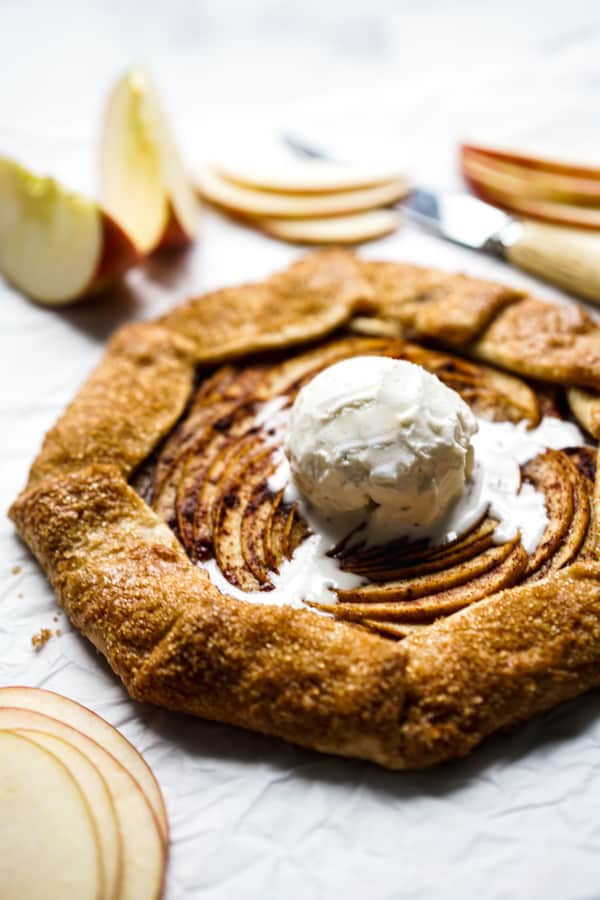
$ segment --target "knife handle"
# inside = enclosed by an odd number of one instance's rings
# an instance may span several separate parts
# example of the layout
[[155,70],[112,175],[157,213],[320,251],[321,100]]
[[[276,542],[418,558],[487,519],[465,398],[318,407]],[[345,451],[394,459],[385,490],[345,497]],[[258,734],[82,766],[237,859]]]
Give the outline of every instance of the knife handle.
[[524,219],[515,239],[504,245],[505,254],[509,261],[520,268],[553,283],[571,293],[600,305],[600,234],[590,231],[544,224]]

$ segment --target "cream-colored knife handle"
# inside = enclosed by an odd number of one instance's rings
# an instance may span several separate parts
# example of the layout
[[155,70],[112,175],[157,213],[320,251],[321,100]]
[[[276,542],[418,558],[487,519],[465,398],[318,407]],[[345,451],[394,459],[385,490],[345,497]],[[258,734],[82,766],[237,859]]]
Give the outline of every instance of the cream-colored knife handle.
[[573,294],[600,304],[600,233],[539,223],[527,220],[508,226],[501,239],[506,256],[511,263],[526,271],[555,284]]

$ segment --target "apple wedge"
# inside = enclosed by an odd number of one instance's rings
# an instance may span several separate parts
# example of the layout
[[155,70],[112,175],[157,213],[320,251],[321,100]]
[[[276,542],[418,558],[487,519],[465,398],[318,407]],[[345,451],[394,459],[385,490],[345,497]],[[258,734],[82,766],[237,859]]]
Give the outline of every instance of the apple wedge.
[[151,78],[144,69],[138,68],[129,71],[117,82],[110,96],[104,117],[101,136],[101,199],[106,210],[131,236],[140,252],[147,254],[160,247],[181,246],[191,243],[196,236],[199,210],[198,201],[184,168],[172,131]]
[[85,797],[67,767],[51,752],[21,735],[5,731],[0,733],[0,894],[4,900],[64,900],[71,897],[80,900],[104,900],[99,851],[94,826]]
[[28,730],[17,730],[13,733],[19,734],[51,753],[65,766],[77,783],[87,802],[89,811],[94,823],[97,842],[99,847],[103,890],[101,895],[108,900],[117,900],[121,885],[122,847],[120,829],[110,794],[103,777],[91,761],[68,742],[55,736],[43,732]]
[[257,227],[274,237],[291,242],[306,244],[357,244],[378,238],[397,230],[401,221],[399,213],[390,209],[378,209],[346,216],[325,217],[312,219],[258,219],[256,223]]
[[408,193],[408,182],[403,179],[371,187],[325,194],[303,195],[260,190],[242,186],[225,178],[212,168],[206,166],[198,175],[197,185],[200,192],[207,201],[236,215],[253,218],[275,218],[292,219],[326,217],[349,214],[393,204]]
[[600,179],[586,178],[552,172],[500,161],[470,149],[462,148],[461,161],[463,172],[470,179],[494,190],[524,198],[526,197],[582,206],[600,206]]
[[478,154],[492,160],[503,163],[508,163],[534,170],[548,172],[585,179],[600,180],[600,167],[568,162],[518,151],[498,148],[469,143],[463,143],[461,151]]
[[118,731],[107,722],[87,708],[64,696],[50,690],[21,686],[0,687],[0,706],[24,708],[55,718],[77,730],[102,746],[128,771],[139,784],[152,808],[158,822],[163,842],[168,844],[168,821],[162,793],[153,772],[133,745]]
[[102,288],[139,260],[139,253],[122,229],[91,200],[65,189],[52,178],[36,176],[10,159],[0,157],[0,274],[29,297],[45,305],[56,306],[70,303]]
[[[104,779],[109,792],[120,829],[122,844],[122,860],[121,881],[117,900],[157,900],[161,896],[167,852],[156,819],[148,802],[138,783],[124,767],[102,746],[84,734],[61,721],[31,710],[0,706],[0,736],[5,732],[36,732],[51,735],[68,743],[87,758],[98,770]],[[75,893],[62,896],[79,896]]]
[[240,159],[216,161],[211,167],[221,176],[242,186],[279,193],[302,194],[328,194],[377,186],[402,181],[404,176],[401,171],[383,167],[341,164],[319,159],[294,159],[265,162]]

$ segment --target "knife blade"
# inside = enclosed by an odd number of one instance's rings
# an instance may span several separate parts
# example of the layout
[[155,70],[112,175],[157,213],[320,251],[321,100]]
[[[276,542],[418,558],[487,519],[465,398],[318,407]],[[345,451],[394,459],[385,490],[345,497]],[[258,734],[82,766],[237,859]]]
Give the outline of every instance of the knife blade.
[[[525,271],[552,283],[566,291],[600,305],[600,235],[587,231],[517,219],[505,212],[465,192],[438,191],[416,186],[400,205],[409,220],[427,231],[461,246],[497,256]],[[282,139],[295,154],[314,159],[332,159],[323,150],[293,135],[285,134]]]

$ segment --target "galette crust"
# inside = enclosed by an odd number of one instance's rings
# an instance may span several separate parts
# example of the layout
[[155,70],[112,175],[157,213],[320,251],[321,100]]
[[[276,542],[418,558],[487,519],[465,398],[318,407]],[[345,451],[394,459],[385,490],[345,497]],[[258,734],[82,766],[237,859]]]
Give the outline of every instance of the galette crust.
[[[316,750],[369,759],[391,768],[423,766],[465,754],[494,730],[517,722],[600,683],[600,570],[596,540],[586,542],[588,558],[541,581],[496,594],[397,642],[307,611],[241,602],[221,594],[188,558],[171,530],[128,485],[127,479],[177,421],[192,392],[196,364],[319,338],[349,321],[354,314],[374,314],[448,344],[467,338],[469,352],[509,369],[564,383],[599,388],[599,329],[573,306],[556,313],[556,307],[497,286],[436,272],[428,275],[438,292],[425,318],[403,316],[399,295],[416,304],[421,269],[395,265],[395,301],[377,294],[377,279],[353,255],[338,251],[312,255],[261,285],[229,289],[194,300],[152,324],[124,326],[111,340],[104,359],[46,438],[26,488],[10,509],[17,529],[39,560],[72,622],[97,646],[134,698],[273,735]],[[444,282],[454,325],[444,323]],[[594,535],[598,534],[598,496],[594,505]]]

